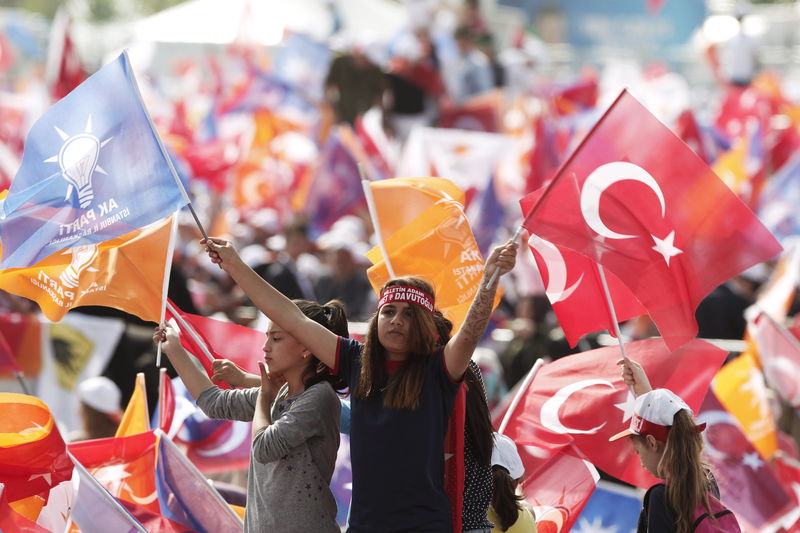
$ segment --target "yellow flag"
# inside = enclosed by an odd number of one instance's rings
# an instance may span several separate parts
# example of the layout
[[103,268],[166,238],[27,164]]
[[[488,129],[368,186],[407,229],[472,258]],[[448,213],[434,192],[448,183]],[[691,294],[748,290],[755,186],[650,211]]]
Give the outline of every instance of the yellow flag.
[[738,421],[747,437],[762,456],[768,460],[777,450],[777,438],[775,422],[767,398],[767,391],[763,374],[759,368],[754,355],[749,351],[722,367],[712,382],[712,389],[722,404]]
[[136,378],[135,389],[129,401],[115,435],[115,437],[120,437],[133,435],[149,431],[149,416],[144,373],[137,373]]

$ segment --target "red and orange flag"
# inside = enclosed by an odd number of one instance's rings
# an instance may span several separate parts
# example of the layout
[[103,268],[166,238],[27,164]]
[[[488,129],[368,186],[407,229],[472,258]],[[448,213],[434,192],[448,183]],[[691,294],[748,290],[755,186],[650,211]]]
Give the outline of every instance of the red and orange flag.
[[16,393],[0,393],[0,482],[5,485],[4,494],[10,503],[36,494],[46,498],[51,488],[61,482],[71,479],[73,464],[66,452],[66,447],[49,409],[45,403],[35,397]]

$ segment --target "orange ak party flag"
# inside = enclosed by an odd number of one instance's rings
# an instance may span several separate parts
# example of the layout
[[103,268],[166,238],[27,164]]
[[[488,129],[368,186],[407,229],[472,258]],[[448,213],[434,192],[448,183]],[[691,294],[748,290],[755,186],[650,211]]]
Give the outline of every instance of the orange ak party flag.
[[[453,332],[459,328],[465,317],[474,295],[480,286],[484,262],[460,203],[449,195],[435,201],[427,191],[421,195],[412,191],[398,189],[395,196],[410,201],[428,201],[430,206],[403,227],[399,228],[384,242],[395,276],[418,275],[433,284],[436,294],[436,308],[441,310],[445,316],[453,322]],[[380,249],[376,246],[365,255],[374,264],[366,271],[376,293],[390,277]],[[375,195],[378,217],[384,234],[383,221],[396,222],[396,217],[410,216],[415,206],[405,205],[392,209],[387,205],[385,210],[379,207]],[[463,192],[446,180],[439,178],[423,178],[423,180],[435,180],[449,183],[463,199]],[[498,305],[501,296],[498,291],[493,305]],[[378,183],[373,183],[373,191]],[[382,183],[398,180],[386,180]]]
[[166,265],[171,262],[171,231],[173,216],[159,222],[114,239],[97,244],[76,247],[52,254],[31,267],[4,270],[0,272],[0,289],[36,301],[44,314],[49,320],[57,322],[73,307],[96,305],[116,308],[137,316],[146,321],[159,322]]

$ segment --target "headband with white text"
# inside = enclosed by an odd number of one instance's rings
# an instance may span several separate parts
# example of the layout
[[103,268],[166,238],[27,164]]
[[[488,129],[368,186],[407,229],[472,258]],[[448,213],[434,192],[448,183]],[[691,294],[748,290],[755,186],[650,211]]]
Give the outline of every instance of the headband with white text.
[[403,302],[412,303],[420,306],[432,313],[434,312],[434,301],[428,294],[416,288],[408,286],[392,286],[385,289],[382,293],[377,307],[379,309],[386,304],[394,302]]

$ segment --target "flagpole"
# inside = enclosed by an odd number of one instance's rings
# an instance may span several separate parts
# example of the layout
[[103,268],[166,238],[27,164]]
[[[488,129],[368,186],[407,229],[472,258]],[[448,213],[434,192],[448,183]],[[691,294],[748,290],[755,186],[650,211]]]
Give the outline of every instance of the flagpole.
[[628,361],[628,358],[625,349],[614,306],[607,283],[603,267],[599,263],[595,263],[598,271],[607,305],[611,315],[614,332],[617,338],[620,348],[621,354],[624,360]]
[[384,262],[387,268],[390,278],[395,278],[395,274],[390,261],[389,255],[383,240],[372,192],[369,180],[367,180],[361,163],[357,164],[366,201],[368,209],[376,238],[379,246],[383,255]]
[[[490,290],[494,285],[499,275],[499,269],[495,269],[490,278],[486,284],[483,288],[483,290]],[[510,240],[515,243],[520,237],[522,233],[525,229],[521,224],[515,233]]]
[[208,236],[193,207],[190,199],[175,169],[171,159],[157,130],[148,110],[144,104],[135,76],[130,65],[130,59],[126,48],[122,52],[125,58],[125,67],[126,71],[130,76],[131,80],[144,114],[158,143],[163,156],[166,160],[167,164],[186,205],[189,209],[204,239],[208,240]]
[[512,413],[516,408],[535,375],[544,363],[543,359],[539,358],[534,364],[520,385],[511,403],[508,408],[498,429],[498,433],[503,434],[506,427],[510,420]]
[[[83,475],[81,478],[79,475],[79,483],[85,479],[89,484],[93,485],[96,492],[100,494],[102,499],[107,503],[114,507],[119,512],[127,516],[135,530],[143,533],[147,533],[147,531],[133,514],[122,505],[117,498],[112,495],[69,451],[67,451],[67,455],[74,465],[74,468],[78,469]],[[80,498],[80,484],[78,490],[78,498]],[[70,514],[70,521],[74,523]]]
[[[176,211],[173,216],[170,238],[165,265],[162,288],[162,297],[159,324],[163,325],[165,320],[166,306],[168,295],[168,290],[174,254],[175,243],[177,234],[178,220],[179,211]],[[161,342],[157,343],[156,366],[160,368],[161,360]]]
[[24,394],[28,395],[32,395],[28,388],[27,385],[24,381],[22,372],[18,370],[14,370],[13,373],[17,379],[22,389]]
[[171,303],[167,301],[167,306],[170,311],[182,330],[186,331],[198,345],[203,353],[210,362],[213,362],[215,359],[208,349],[204,342],[190,324],[185,320]]

